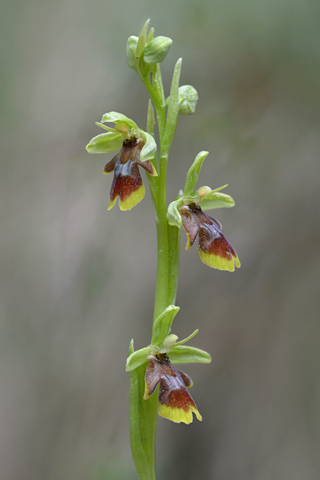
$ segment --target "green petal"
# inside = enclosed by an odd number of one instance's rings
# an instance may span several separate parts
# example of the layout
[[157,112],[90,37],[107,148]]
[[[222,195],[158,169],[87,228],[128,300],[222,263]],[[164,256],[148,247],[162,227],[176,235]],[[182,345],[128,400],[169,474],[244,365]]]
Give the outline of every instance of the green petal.
[[174,305],[170,305],[160,314],[154,322],[152,339],[151,344],[157,346],[161,345],[165,338],[170,334],[171,328],[172,323],[174,319],[180,308]]
[[133,345],[130,344],[130,350],[132,353],[128,356],[126,364],[126,371],[128,372],[133,370],[139,367],[145,363],[147,363],[147,357],[150,355],[151,349],[150,347],[145,347],[141,349],[134,352],[132,351]]
[[177,345],[172,347],[169,353],[170,362],[173,364],[194,363],[211,363],[211,358],[210,354],[200,349],[194,347],[188,346]]
[[110,132],[112,132],[117,134],[120,132],[118,132],[114,129],[105,125],[100,122],[95,122],[95,125],[99,126],[101,128]]
[[120,149],[122,145],[123,141],[122,135],[119,133],[108,132],[103,134],[98,135],[92,138],[86,147],[87,153],[107,153],[116,151]]
[[226,188],[227,186],[228,188],[228,184],[226,184],[222,186],[212,190],[210,187],[206,186],[202,187],[199,189],[198,188],[198,192],[203,189],[204,189],[208,192],[207,195],[216,192],[220,191]]
[[196,329],[193,333],[184,339],[180,341],[175,343],[174,345],[175,347],[179,345],[181,345],[188,342],[189,341],[196,335],[198,334],[199,330],[200,329]]
[[202,165],[204,160],[207,156],[209,152],[205,151],[201,151],[196,157],[194,161],[187,174],[186,182],[184,190],[184,195],[188,195],[192,193],[198,180],[198,179]]

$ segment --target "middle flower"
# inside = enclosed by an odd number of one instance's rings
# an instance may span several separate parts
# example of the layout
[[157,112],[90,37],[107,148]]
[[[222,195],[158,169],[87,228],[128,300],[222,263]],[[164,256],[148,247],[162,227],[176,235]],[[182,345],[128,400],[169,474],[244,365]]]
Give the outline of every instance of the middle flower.
[[202,261],[210,267],[221,270],[234,271],[235,267],[240,268],[240,261],[235,251],[231,245],[226,239],[222,233],[221,228],[221,224],[216,220],[203,212],[199,205],[191,204],[180,207],[180,214],[182,219],[182,223],[188,237],[187,251],[194,243],[198,235],[199,241],[199,255]]
[[119,195],[119,206],[122,211],[129,210],[139,203],[143,198],[145,194],[145,188],[139,170],[139,166],[145,169],[147,173],[153,176],[157,175],[155,168],[150,160],[141,161],[140,158],[141,151],[145,143],[142,139],[133,137],[129,139],[124,140],[121,150],[106,164],[103,171],[107,174],[114,172],[114,177],[111,188],[108,210],[112,209],[115,204],[117,198]]

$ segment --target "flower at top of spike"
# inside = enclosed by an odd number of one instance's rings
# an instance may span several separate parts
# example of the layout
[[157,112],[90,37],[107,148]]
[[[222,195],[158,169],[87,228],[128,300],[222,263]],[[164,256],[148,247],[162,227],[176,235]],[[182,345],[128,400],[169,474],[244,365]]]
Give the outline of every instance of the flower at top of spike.
[[192,413],[194,413],[199,421],[203,420],[193,399],[186,388],[192,386],[192,381],[189,376],[171,365],[169,358],[166,354],[160,354],[155,356],[151,355],[147,357],[149,364],[146,369],[145,380],[145,388],[144,399],[147,400],[155,391],[158,384],[160,384],[159,393],[159,398],[158,411],[159,415],[176,423],[182,423],[189,424],[193,421],[193,417]]
[[135,36],[131,36],[128,38],[126,51],[127,55],[127,60],[129,67],[133,69],[143,77],[147,76],[150,72],[150,69],[155,65],[163,62],[169,51],[172,44],[172,38],[162,36],[154,37],[154,28],[151,28],[148,33],[150,19],[145,22],[145,23],[140,33],[139,37]]
[[106,174],[114,172],[114,176],[110,192],[109,211],[114,205],[119,195],[119,205],[121,210],[129,210],[142,200],[145,194],[145,190],[139,170],[138,166],[144,168],[151,176],[156,174],[154,166],[149,160],[142,162],[140,159],[140,153],[143,146],[143,141],[136,138],[132,138],[124,141],[121,150],[105,165],[104,170]]
[[[108,132],[92,138],[86,148],[89,153],[107,153],[120,150],[104,167],[104,173],[109,173],[114,172],[114,177],[111,189],[108,209],[111,209],[114,205],[119,195],[119,205],[121,210],[129,210],[143,199],[145,191],[141,176],[139,170],[139,166],[145,169],[147,173],[153,176],[157,175],[155,167],[152,162],[155,156],[157,147],[154,138],[146,132],[138,128],[135,122],[124,115],[116,112],[111,112],[103,115],[101,122],[96,124]],[[115,122],[115,128],[108,127],[102,123]]]

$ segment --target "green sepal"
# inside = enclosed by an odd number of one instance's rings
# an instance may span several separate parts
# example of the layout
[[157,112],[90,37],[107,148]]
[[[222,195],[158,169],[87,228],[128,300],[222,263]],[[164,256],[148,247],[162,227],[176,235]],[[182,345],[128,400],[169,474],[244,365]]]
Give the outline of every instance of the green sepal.
[[174,319],[180,308],[174,305],[170,305],[157,317],[154,323],[151,343],[156,346],[160,346],[165,339],[170,333],[172,323]]
[[140,155],[140,159],[141,161],[152,160],[154,157],[157,151],[157,145],[153,136],[148,133],[144,131],[139,129],[139,133],[143,139],[145,143],[145,144],[142,149]]
[[122,114],[118,112],[111,111],[106,113],[102,116],[101,123],[107,123],[111,122],[116,124],[116,131],[120,132],[123,134],[128,133],[128,136],[134,136],[135,132],[139,129],[137,125],[134,121]]
[[197,193],[198,199],[196,202],[201,206],[202,210],[206,210],[218,208],[224,208],[224,207],[228,208],[233,207],[235,203],[232,197],[226,194],[220,193],[220,191],[228,186],[227,184],[220,187],[213,190],[212,191],[210,187],[206,186],[199,188],[196,193]]
[[207,156],[209,152],[205,151],[201,151],[196,157],[194,161],[187,174],[185,187],[184,190],[184,195],[188,195],[192,193],[198,180],[201,168],[204,160]]
[[129,372],[139,367],[145,363],[147,362],[147,356],[151,354],[151,347],[149,346],[138,350],[134,352],[132,351],[128,357],[126,362],[126,366],[125,371]]
[[[109,134],[120,135],[121,142],[119,142],[119,146],[116,150],[120,149],[124,139],[128,138],[137,137],[142,138],[144,142],[144,145],[141,151],[140,156],[140,161],[152,160],[156,153],[157,149],[157,145],[153,136],[146,132],[140,129],[136,123],[131,119],[120,113],[112,111],[104,114],[101,120],[102,123],[108,123],[110,122],[115,123],[116,126]],[[103,128],[103,125],[98,125]],[[111,138],[111,135],[110,136],[105,138]],[[115,151],[113,150],[107,150],[110,151]]]
[[169,225],[175,226],[179,228],[181,228],[182,224],[182,221],[179,209],[183,204],[183,197],[184,196],[180,195],[174,201],[169,204],[167,211],[167,218]]
[[163,62],[168,53],[171,46],[173,42],[171,38],[162,36],[159,36],[154,38],[149,42],[146,45],[143,51],[144,55],[144,62],[148,65],[154,65]]
[[107,153],[116,151],[120,149],[123,143],[123,139],[121,133],[115,132],[107,132],[109,133],[100,134],[92,138],[86,147],[87,153]]
[[201,202],[199,203],[203,211],[218,208],[229,208],[234,207],[235,203],[232,197],[226,194],[217,192],[213,192],[208,195],[202,198]]
[[136,55],[138,42],[139,38],[135,36],[130,36],[128,39],[126,49],[126,53],[128,66],[138,72],[139,72],[138,60],[137,55]]
[[211,363],[211,358],[210,354],[200,349],[194,347],[182,345],[174,345],[171,349],[169,353],[169,357],[172,364],[193,363]]

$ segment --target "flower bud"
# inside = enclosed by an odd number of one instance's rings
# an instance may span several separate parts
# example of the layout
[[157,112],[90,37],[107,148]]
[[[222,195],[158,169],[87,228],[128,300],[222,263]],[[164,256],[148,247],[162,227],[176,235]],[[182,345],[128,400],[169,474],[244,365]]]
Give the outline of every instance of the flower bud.
[[137,71],[138,67],[138,60],[136,56],[136,53],[138,41],[138,37],[134,36],[130,36],[128,39],[127,43],[126,52],[128,66],[133,69]]
[[195,112],[196,106],[198,99],[198,95],[197,91],[193,86],[189,85],[184,85],[179,88],[179,98],[180,108],[179,113],[183,115],[189,115]]
[[168,53],[170,48],[172,44],[172,39],[167,37],[159,36],[147,43],[144,49],[144,62],[148,65],[153,65],[162,62],[165,58]]

